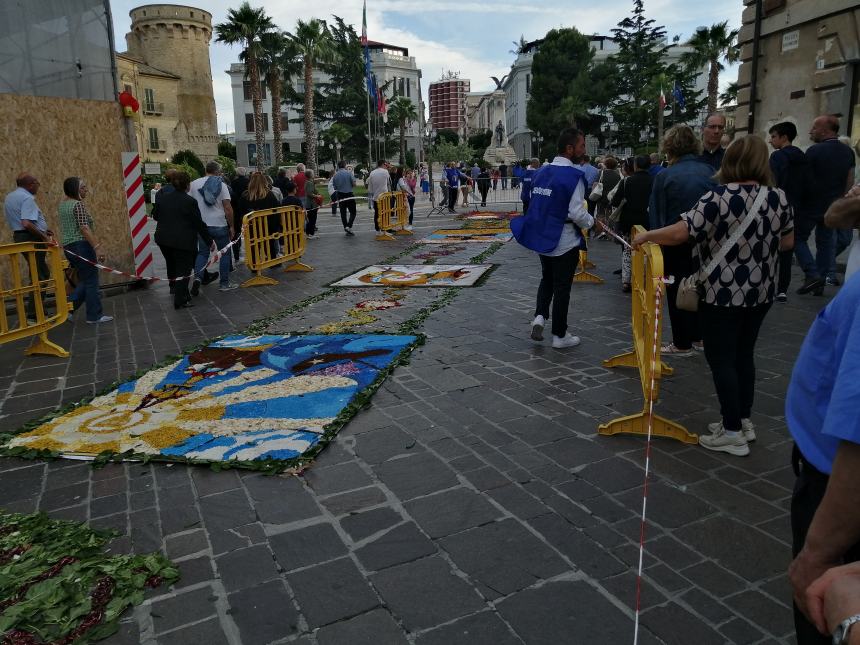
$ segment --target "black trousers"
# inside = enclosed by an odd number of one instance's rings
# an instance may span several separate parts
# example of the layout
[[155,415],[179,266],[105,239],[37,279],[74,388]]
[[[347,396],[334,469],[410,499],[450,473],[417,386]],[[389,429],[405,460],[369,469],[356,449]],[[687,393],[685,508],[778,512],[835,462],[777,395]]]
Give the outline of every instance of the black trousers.
[[702,340],[697,313],[678,309],[675,303],[681,279],[693,274],[692,246],[688,243],[677,246],[661,246],[664,262],[664,274],[674,276],[674,284],[666,285],[666,296],[673,340],[673,344],[680,349],[689,350],[694,342],[698,342]]
[[[552,325],[551,329],[554,336],[564,337],[568,329],[567,321],[572,281],[579,259],[579,249],[575,248],[560,256],[553,256],[539,255],[542,271],[542,275],[538,290],[535,314],[551,319]],[[552,313],[550,316],[550,304],[552,304]]]
[[458,194],[459,188],[449,186],[448,191],[448,206],[449,210],[453,211],[457,203],[458,198]]
[[[50,271],[47,265],[46,258],[46,252],[34,252],[34,259],[37,276],[40,281],[48,280],[50,277]],[[13,241],[17,243],[30,242],[43,242],[42,238],[32,233],[28,229],[13,231]],[[27,318],[36,319],[34,295],[30,294],[27,299],[26,310]],[[28,282],[30,279],[30,270],[28,265],[23,276]],[[46,307],[45,314],[49,315]],[[43,302],[43,307],[47,306]]]
[[318,208],[313,208],[306,211],[305,227],[305,231],[306,235],[314,235],[317,229],[316,225],[318,214]]
[[332,216],[336,215],[338,207],[337,201],[340,199],[340,194],[335,190],[330,196],[330,200],[332,201],[331,208]]
[[[340,201],[339,206],[343,228],[352,228],[356,217],[356,203],[353,198],[355,193],[338,193],[338,199],[347,201]],[[347,220],[347,211],[350,214]]]
[[[797,477],[794,487],[791,504],[792,552],[795,557],[803,548],[808,530],[826,491],[829,476],[819,471],[804,459],[799,449],[794,445],[792,456],[792,466]],[[794,621],[798,645],[830,645],[832,638],[821,634],[795,605],[794,610]],[[844,555],[844,562],[848,563],[860,560],[860,544],[856,544]]]
[[[159,247],[165,259],[166,267],[168,278],[173,279],[191,274],[194,268],[194,264],[197,256],[197,250],[188,250],[159,245]],[[179,308],[190,300],[187,279],[172,281],[174,300],[174,307]]]
[[777,293],[787,293],[791,282],[791,270],[794,253],[793,249],[785,251],[780,251],[778,255],[778,280]]
[[479,190],[481,198],[481,206],[486,206],[486,201],[489,188],[486,184],[479,186]]
[[726,429],[732,431],[741,431],[741,419],[750,417],[754,397],[755,375],[754,348],[763,321],[772,303],[768,303],[752,307],[723,307],[700,303],[698,313],[706,358],[711,370],[720,406],[723,424]]

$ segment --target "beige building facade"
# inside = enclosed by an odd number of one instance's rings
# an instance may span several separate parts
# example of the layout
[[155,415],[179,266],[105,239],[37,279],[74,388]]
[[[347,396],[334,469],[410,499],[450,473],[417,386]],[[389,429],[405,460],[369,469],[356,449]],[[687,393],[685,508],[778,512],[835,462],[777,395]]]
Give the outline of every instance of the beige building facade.
[[[739,35],[742,63],[739,70],[739,87],[736,128],[739,133],[750,132],[765,136],[772,125],[782,121],[794,122],[800,134],[795,143],[803,148],[811,145],[807,133],[814,117],[823,114],[835,114],[841,118],[840,135],[849,135],[855,143],[860,137],[860,16],[860,3],[856,0],[762,0],[758,30],[760,35],[756,38],[756,0],[744,0],[743,25]],[[756,101],[751,115],[750,97],[754,90]],[[754,51],[757,40],[758,62],[754,65]]]
[[212,15],[202,9],[179,5],[156,4],[137,7],[130,12],[132,20],[131,31],[126,36],[127,52],[116,55],[120,89],[134,88],[130,91],[141,104],[135,127],[138,149],[142,158],[157,161],[167,161],[179,150],[191,149],[204,161],[217,157],[218,133],[209,52],[209,45],[212,35]]

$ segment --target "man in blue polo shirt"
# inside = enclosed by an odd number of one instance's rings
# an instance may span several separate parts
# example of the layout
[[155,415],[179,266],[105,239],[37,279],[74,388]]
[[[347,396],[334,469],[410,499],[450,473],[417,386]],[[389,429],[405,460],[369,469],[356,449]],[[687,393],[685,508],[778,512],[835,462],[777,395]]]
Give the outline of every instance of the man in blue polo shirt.
[[539,254],[542,271],[531,334],[533,340],[542,341],[546,319],[552,317],[553,348],[566,348],[578,345],[581,339],[568,333],[567,317],[572,280],[578,261],[580,249],[584,248],[583,231],[596,223],[587,210],[585,202],[585,179],[582,170],[572,160],[582,158],[585,150],[584,136],[577,129],[566,129],[560,133],[557,145],[557,155],[552,163],[537,170],[532,178],[531,195],[527,215],[515,218],[511,222],[511,230],[519,243]]
[[456,213],[455,207],[457,203],[459,186],[461,177],[468,180],[468,177],[456,166],[455,162],[450,162],[445,170],[445,176],[447,180],[448,188],[448,208],[450,213]]
[[[35,200],[40,184],[37,178],[26,172],[22,172],[16,179],[16,189],[7,195],[4,202],[4,209],[6,220],[13,233],[13,240],[18,243],[27,242],[39,242],[50,243],[53,235],[47,226],[46,220]],[[37,273],[40,280],[47,280],[50,276],[44,252],[36,252],[34,256]],[[35,304],[31,293],[26,308],[26,314],[29,319],[35,319]]]
[[797,478],[791,505],[791,514],[794,560],[788,570],[795,600],[795,624],[798,645],[831,643],[831,638],[822,636],[809,620],[807,588],[829,567],[860,560],[860,418],[857,411],[860,398],[860,275],[854,275],[816,319],[808,333],[796,362],[786,397],[786,421],[795,442],[793,465]]

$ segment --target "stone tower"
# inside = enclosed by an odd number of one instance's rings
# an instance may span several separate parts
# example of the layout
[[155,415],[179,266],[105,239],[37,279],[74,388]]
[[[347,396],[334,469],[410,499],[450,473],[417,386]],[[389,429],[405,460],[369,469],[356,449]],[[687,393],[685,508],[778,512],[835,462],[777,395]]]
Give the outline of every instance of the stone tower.
[[212,17],[210,13],[195,7],[167,4],[150,4],[131,9],[131,32],[126,35],[128,54],[139,58],[146,64],[179,77],[176,100],[178,123],[173,134],[177,147],[191,149],[204,161],[212,159],[217,155],[218,130],[209,53],[209,45],[212,34]]

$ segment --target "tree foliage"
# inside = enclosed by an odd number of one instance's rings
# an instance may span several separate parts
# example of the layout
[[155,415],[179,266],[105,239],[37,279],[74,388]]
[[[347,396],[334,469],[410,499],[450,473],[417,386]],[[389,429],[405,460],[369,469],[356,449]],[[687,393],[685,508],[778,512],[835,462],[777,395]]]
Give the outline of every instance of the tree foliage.
[[728,29],[728,22],[724,21],[708,27],[698,27],[687,43],[694,50],[684,54],[681,60],[693,68],[708,67],[707,103],[708,113],[717,111],[717,103],[719,95],[719,73],[724,70],[723,61],[733,63],[740,59],[740,50],[737,43],[738,29]]
[[220,140],[218,146],[218,155],[232,159],[235,161],[237,159],[236,150],[236,145],[226,140]]
[[[639,143],[640,131],[647,130],[655,123],[659,103],[660,81],[668,76],[665,60],[667,51],[665,27],[646,17],[644,7],[644,0],[634,0],[632,13],[619,22],[617,27],[611,30],[620,50],[610,60],[616,70],[614,99],[611,103],[612,114],[619,126],[619,137],[621,142],[635,147]],[[672,87],[664,88],[664,92],[670,92]]]
[[602,119],[596,112],[600,106],[607,104],[613,90],[612,69],[606,66],[593,64],[594,54],[589,39],[574,28],[551,29],[533,58],[532,79],[527,110],[527,125],[533,131],[542,133],[547,139],[552,139],[562,130],[569,127],[576,127],[588,133],[596,132]]
[[205,175],[205,167],[201,159],[192,150],[180,150],[175,153],[171,159],[172,164],[182,165],[186,164],[195,170],[198,177]]
[[443,129],[437,131],[437,142],[446,142],[454,146],[459,145],[459,136],[457,132],[451,129]]
[[404,165],[406,156],[406,129],[410,123],[418,119],[418,114],[414,104],[411,99],[407,97],[399,96],[389,105],[388,109],[389,119],[393,121],[398,127],[399,139],[399,165]]
[[489,147],[492,141],[493,132],[488,129],[483,132],[475,134],[469,137],[467,141],[468,145],[475,150],[482,151]]

